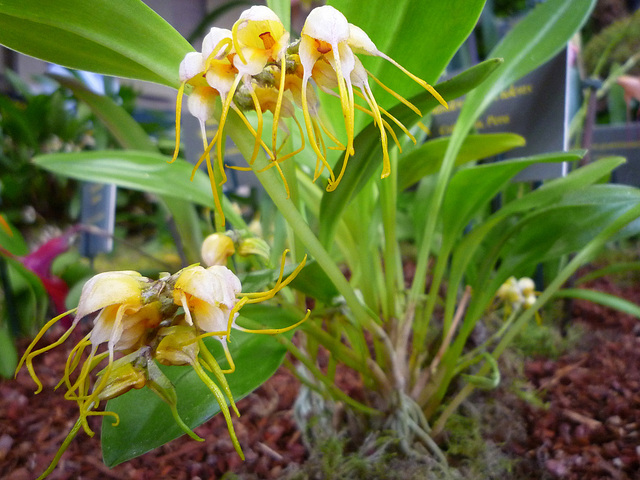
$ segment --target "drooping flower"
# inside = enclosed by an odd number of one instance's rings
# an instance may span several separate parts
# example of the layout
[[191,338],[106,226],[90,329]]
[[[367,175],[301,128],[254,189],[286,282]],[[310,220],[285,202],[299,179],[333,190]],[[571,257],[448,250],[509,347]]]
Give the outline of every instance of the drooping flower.
[[192,266],[184,269],[176,281],[174,289],[174,300],[176,304],[180,305],[184,308],[187,324],[196,326],[202,331],[220,336],[226,336],[228,328],[227,322],[235,320],[229,317],[237,301],[236,296],[241,290],[240,280],[226,267],[219,265],[215,265],[206,269],[200,266]]
[[[190,365],[213,394],[225,417],[233,443],[239,455],[244,458],[231,421],[228,402],[235,413],[239,414],[224,374],[236,370],[227,343],[232,328],[251,333],[275,334],[295,328],[309,316],[286,328],[253,330],[237,325],[235,321],[243,304],[260,302],[271,298],[294,278],[304,266],[304,260],[287,278],[283,280],[284,254],[275,287],[265,292],[241,293],[240,281],[231,270],[219,265],[206,268],[191,266],[173,275],[166,274],[154,282],[133,271],[107,272],[96,275],[84,285],[78,307],[53,319],[44,326],[22,357],[16,373],[25,363],[38,388],[36,394],[43,389],[33,367],[33,358],[64,342],[83,318],[96,313],[91,331],[73,347],[68,357],[60,385],[66,386],[65,398],[78,402],[80,415],[47,469],[39,478],[44,478],[54,469],[62,454],[82,428],[90,437],[93,433],[86,419],[91,415],[111,415],[119,423],[119,416],[114,412],[97,410],[100,402],[120,396],[132,389],[149,388],[169,406],[173,417],[182,430],[194,439],[202,441],[178,415],[176,389],[155,362],[167,365]],[[76,311],[76,317],[70,328],[53,344],[35,351],[35,347],[46,331],[64,316]],[[211,335],[222,343],[229,368],[222,370],[202,339]],[[107,360],[106,366],[97,372],[102,360]],[[202,368],[214,374],[212,379]],[[99,350],[106,343],[106,349]]]
[[[388,176],[390,168],[383,123],[381,117],[381,111],[374,99],[368,84],[367,77],[368,73],[361,65],[355,54],[362,54],[380,57],[392,63],[412,79],[429,91],[446,108],[446,102],[431,86],[411,73],[387,55],[379,51],[375,45],[363,30],[347,21],[343,14],[333,7],[327,5],[316,8],[309,13],[302,30],[299,51],[300,61],[304,70],[302,85],[303,109],[309,138],[317,155],[322,155],[313,139],[311,121],[306,104],[306,85],[311,78],[322,87],[333,88],[334,81],[327,82],[328,76],[313,72],[318,62],[326,61],[334,71],[347,134],[347,144],[341,172],[335,180],[330,179],[328,191],[336,188],[344,174],[349,156],[353,155],[354,125],[354,114],[355,106],[353,85],[359,87],[365,100],[371,108],[371,114],[380,128],[384,154],[382,178]],[[419,112],[414,106],[394,92],[390,92],[404,103]],[[383,86],[387,91],[391,90]]]
[[196,266],[187,267],[179,275],[174,288],[174,302],[183,307],[185,314],[185,322],[189,325],[195,326],[201,333],[198,338],[215,337],[221,342],[230,368],[223,373],[230,373],[235,371],[235,366],[227,345],[228,339],[232,328],[242,331],[252,333],[274,334],[283,332],[294,328],[306,320],[306,315],[302,320],[291,326],[281,329],[265,329],[259,330],[247,329],[237,324],[236,320],[239,311],[246,303],[258,303],[271,298],[294,279],[304,266],[306,257],[286,279],[283,278],[286,250],[282,258],[280,274],[274,287],[266,292],[242,293],[240,280],[226,267],[217,265],[207,268]]
[[524,277],[517,279],[512,276],[507,279],[500,287],[496,293],[496,296],[505,303],[509,311],[517,310],[522,307],[526,309],[530,308],[535,303],[537,298],[535,290],[535,283],[530,277]]
[[[87,434],[93,434],[86,421],[87,415],[100,414],[92,411],[97,404],[98,397],[107,384],[116,351],[126,351],[136,348],[138,343],[143,337],[147,329],[155,327],[160,321],[158,306],[154,304],[143,305],[142,290],[148,279],[133,271],[103,272],[93,277],[84,285],[74,321],[69,329],[55,343],[33,352],[34,347],[47,330],[61,318],[72,312],[66,312],[47,323],[38,334],[25,353],[16,371],[26,362],[28,370],[38,387],[36,393],[42,390],[42,385],[34,371],[32,362],[33,358],[63,343],[83,318],[95,312],[99,312],[94,321],[94,326],[90,333],[77,343],[68,359],[62,383],[67,385],[66,398],[77,401],[80,409],[80,420]],[[89,376],[96,367],[99,358],[109,358],[105,373],[89,392],[90,385]],[[81,368],[76,381],[72,383],[71,376],[79,366],[83,352],[89,347],[90,351]],[[107,343],[107,352],[97,355],[98,347]]]

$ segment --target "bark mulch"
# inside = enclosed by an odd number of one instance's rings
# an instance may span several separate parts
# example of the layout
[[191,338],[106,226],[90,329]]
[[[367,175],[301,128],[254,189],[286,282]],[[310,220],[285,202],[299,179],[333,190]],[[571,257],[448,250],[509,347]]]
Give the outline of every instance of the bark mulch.
[[[640,327],[637,319],[585,302],[574,302],[572,320],[587,325],[588,331],[578,348],[554,361],[540,358],[525,362],[525,374],[549,408],[540,410],[529,405],[521,406],[527,434],[519,443],[510,442],[507,448],[525,458],[535,470],[529,478],[580,480],[611,479],[640,479]],[[97,434],[91,439],[81,432],[68,449],[50,479],[215,479],[231,472],[244,479],[277,479],[304,462],[308,455],[294,421],[292,408],[298,391],[298,382],[288,371],[282,369],[257,391],[237,404],[242,416],[233,421],[246,457],[245,463],[234,453],[223,418],[219,415],[195,430],[206,442],[196,442],[185,436],[142,456],[110,469],[102,463],[99,436],[99,418],[91,418]],[[20,372],[16,380],[0,380],[0,478],[12,480],[33,479],[45,469],[77,417],[77,404],[64,400],[62,391],[52,390],[61,375],[68,350],[60,347],[38,358],[36,369],[45,386],[42,393],[34,395],[35,386],[26,372]],[[589,287],[616,294],[640,304],[640,292],[633,282],[625,288],[607,280],[600,280]],[[57,331],[44,340],[56,339]]]
[[[527,439],[525,444],[516,446],[516,450],[542,467],[547,477],[570,480],[613,479],[617,480],[640,479],[640,322],[635,318],[585,301],[575,301],[572,310],[572,320],[584,324],[588,330],[578,350],[564,355],[555,361],[538,359],[527,362],[525,366],[526,375],[548,405],[547,411],[526,407]],[[618,295],[640,305],[640,289],[632,282],[624,288],[604,277],[587,287]]]
[[[242,417],[233,419],[235,430],[247,460],[243,462],[234,451],[223,417],[219,415],[194,430],[206,442],[198,442],[184,436],[139,457],[110,469],[103,465],[100,442],[100,418],[90,418],[90,423],[96,433],[92,439],[81,431],[71,444],[56,469],[48,478],[53,480],[74,479],[118,479],[127,480],[188,479],[192,480],[220,478],[225,472],[234,472],[243,478],[278,479],[289,464],[301,464],[307,455],[293,417],[292,408],[298,389],[298,381],[285,369],[280,369],[267,383],[237,404]],[[35,385],[24,368],[14,380],[0,381],[0,478],[10,480],[23,480],[34,479],[45,470],[77,418],[77,404],[64,399],[62,390],[52,390],[62,374],[68,351],[61,346],[35,359],[36,370],[45,387],[41,393],[34,395]],[[45,340],[54,340],[59,332],[46,336]]]

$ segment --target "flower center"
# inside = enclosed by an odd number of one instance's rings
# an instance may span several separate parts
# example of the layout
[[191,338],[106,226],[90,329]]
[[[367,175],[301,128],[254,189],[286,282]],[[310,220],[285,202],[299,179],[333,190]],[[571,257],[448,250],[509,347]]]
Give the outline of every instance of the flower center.
[[316,48],[318,52],[322,54],[326,54],[332,50],[331,44],[327,42],[318,39],[314,39],[316,44]]
[[259,35],[263,42],[265,49],[268,50],[272,49],[275,44],[276,43],[271,34],[272,33],[268,31]]

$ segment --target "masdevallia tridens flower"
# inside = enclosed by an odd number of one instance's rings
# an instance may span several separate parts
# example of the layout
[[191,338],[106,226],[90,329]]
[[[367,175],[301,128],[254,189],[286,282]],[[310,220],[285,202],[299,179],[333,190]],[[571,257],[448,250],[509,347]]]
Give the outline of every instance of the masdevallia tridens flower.
[[248,293],[241,293],[241,282],[227,267],[216,265],[206,268],[195,265],[183,269],[177,278],[173,292],[175,303],[183,307],[185,314],[185,322],[191,326],[195,326],[200,333],[198,338],[213,337],[218,339],[222,345],[230,368],[223,373],[232,373],[236,368],[229,351],[227,342],[232,328],[242,331],[252,333],[272,334],[281,333],[295,328],[306,320],[310,312],[300,321],[288,327],[280,329],[265,329],[257,330],[244,328],[236,323],[239,310],[246,304],[259,303],[273,297],[293,280],[304,266],[306,257],[287,278],[283,279],[286,251],[282,257],[280,273],[274,287],[266,292]]
[[[301,92],[303,96],[302,104],[310,140],[314,146],[310,130],[311,125],[305,98],[307,82],[312,78],[319,86],[331,88],[337,84],[347,135],[347,143],[341,171],[335,181],[329,181],[328,191],[336,188],[344,174],[349,156],[353,156],[354,124],[354,111],[356,107],[353,88],[354,84],[361,89],[363,97],[371,109],[370,113],[380,129],[383,146],[383,178],[389,175],[390,169],[385,128],[379,108],[369,86],[366,71],[355,54],[361,54],[380,57],[392,63],[408,76],[426,89],[446,108],[446,103],[433,87],[409,72],[394,60],[378,50],[376,46],[362,29],[348,22],[345,16],[332,6],[326,5],[313,9],[308,16],[303,27],[298,52],[304,73]],[[317,66],[323,67],[322,61],[328,63],[335,75],[335,80],[325,73],[315,72]],[[394,92],[394,96],[420,113],[414,106]],[[316,153],[320,154],[316,145]]]
[[[373,79],[378,85],[420,116],[421,112],[417,107],[382,83],[365,69],[357,55],[375,56],[390,62],[411,79],[427,90],[446,108],[446,102],[431,85],[414,75],[379,49],[362,29],[348,22],[343,14],[331,6],[318,7],[310,12],[303,26],[300,39],[289,44],[290,36],[275,13],[266,6],[255,6],[243,12],[230,30],[214,27],[204,39],[201,52],[189,52],[180,64],[180,82],[176,110],[176,146],[174,158],[178,155],[182,94],[190,89],[189,110],[200,122],[205,150],[197,165],[206,160],[218,213],[224,220],[217,187],[226,181],[223,157],[224,130],[230,110],[234,110],[255,139],[254,149],[248,161],[250,167],[229,167],[251,170],[261,147],[270,161],[263,169],[276,167],[289,194],[288,185],[279,163],[296,155],[305,148],[304,133],[316,157],[314,182],[326,171],[328,176],[327,191],[335,190],[343,177],[350,157],[354,155],[355,109],[370,115],[379,130],[382,147],[382,179],[391,172],[388,148],[388,134],[400,148],[390,121],[414,140],[405,126],[377,103],[368,79]],[[313,86],[340,100],[347,141],[341,141],[333,129],[338,125],[326,126],[320,119],[318,98]],[[278,146],[278,129],[289,132],[283,118],[290,118],[299,126],[301,142],[300,148],[281,155],[286,139]],[[205,122],[213,117],[213,107],[219,96],[220,102],[218,127],[210,143],[206,137]],[[263,114],[268,111],[274,116],[270,147],[262,140]],[[339,173],[335,174],[327,159],[327,149],[344,150]],[[294,104],[302,109],[305,128],[296,120]],[[248,111],[256,111],[255,127],[243,113]],[[209,156],[215,144],[217,160],[213,168]],[[334,146],[326,146],[325,136]]]
[[[291,282],[304,266],[304,261],[285,279],[283,273],[286,251],[275,286],[264,292],[243,293],[241,282],[231,270],[220,264],[205,268],[196,265],[188,267],[172,275],[164,274],[159,280],[153,281],[133,271],[106,272],[95,275],[83,287],[78,307],[49,321],[30,344],[19,363],[16,373],[25,364],[37,387],[36,394],[42,390],[42,384],[34,371],[33,358],[62,344],[78,326],[82,319],[94,316],[91,330],[71,349],[64,367],[64,373],[58,385],[66,386],[65,398],[78,403],[79,417],[47,469],[40,478],[44,478],[51,472],[70,443],[81,429],[93,436],[87,418],[92,415],[113,416],[115,426],[120,422],[116,411],[98,411],[99,403],[124,395],[132,389],[149,388],[169,406],[172,416],[182,431],[197,440],[202,440],[182,421],[177,410],[178,395],[174,386],[158,367],[157,363],[169,366],[189,365],[211,392],[225,417],[232,441],[239,455],[244,458],[231,422],[229,406],[239,415],[225,374],[235,371],[236,367],[227,344],[232,328],[251,333],[275,334],[295,328],[309,316],[286,328],[254,330],[237,325],[236,320],[242,307],[248,303],[257,303],[269,299]],[[51,345],[38,349],[34,349],[46,332],[63,317],[74,312],[76,316],[70,328]],[[223,370],[202,340],[210,335],[222,343],[228,368]],[[213,373],[212,379],[205,371]]]

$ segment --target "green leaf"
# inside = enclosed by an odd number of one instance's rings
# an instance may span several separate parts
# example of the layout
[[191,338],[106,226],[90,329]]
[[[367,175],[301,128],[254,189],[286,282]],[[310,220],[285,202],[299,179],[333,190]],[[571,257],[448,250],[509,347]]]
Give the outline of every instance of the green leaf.
[[14,295],[18,310],[18,324],[21,333],[25,335],[33,335],[42,324],[44,320],[47,308],[49,304],[49,296],[40,278],[33,272],[25,267],[19,260],[9,257],[4,257],[10,268],[10,279]]
[[[485,258],[476,260],[479,264],[484,263],[492,269],[495,262],[493,258],[487,260],[485,252],[477,253],[480,245],[485,241],[491,245],[498,245],[503,242],[504,228],[499,228],[504,220],[511,215],[518,214],[535,209],[541,209],[559,202],[564,195],[587,187],[607,175],[615,168],[625,162],[621,157],[604,158],[573,171],[566,176],[546,182],[543,186],[504,206],[476,227],[457,244],[452,261],[450,279],[453,285],[459,285],[465,275],[469,277],[469,264],[475,255],[481,255]],[[452,288],[448,297],[450,302],[454,302],[456,298],[456,289]],[[485,272],[485,277],[489,276],[491,272]]]
[[[23,256],[28,254],[28,247],[23,237],[17,229],[7,221],[7,225],[0,225],[0,246],[12,255],[19,256]],[[5,229],[8,224],[10,232]]]
[[[350,0],[330,0],[328,3],[342,12],[349,22],[363,29],[380,50],[392,58],[415,75],[433,84],[439,77],[453,56],[475,27],[486,0],[458,0],[442,1],[406,0],[368,0],[365,8],[361,2]],[[421,87],[407,77],[392,64],[382,59],[359,56],[369,71],[389,87],[407,98],[421,91]],[[395,100],[371,81],[374,94],[382,106],[395,104]]]
[[[157,194],[166,197],[176,198],[208,207],[214,208],[212,193],[208,177],[202,172],[198,170],[192,182],[189,180],[194,166],[183,159],[177,159],[173,164],[169,164],[170,157],[157,153],[130,150],[126,151],[107,150],[101,151],[42,155],[34,158],[34,163],[42,168],[57,174],[81,180],[115,184],[121,187]],[[223,196],[223,209],[229,221],[236,225],[244,225],[244,221],[231,207],[230,203]]]
[[[105,465],[111,467],[147,452],[185,434],[175,423],[166,404],[148,389],[144,388],[140,390],[133,390],[122,396],[109,401],[105,409],[117,413],[120,418],[120,425],[113,427],[111,417],[106,417],[102,424],[102,448]],[[270,378],[283,361],[286,349],[272,336],[233,331],[229,347],[236,366],[236,372],[225,375],[236,403]],[[160,367],[176,388],[178,397],[178,410],[181,418],[192,429],[210,419],[220,411],[215,398],[190,367]],[[290,325],[300,320],[297,316],[279,307],[259,305],[247,305],[242,310],[238,323],[242,325],[242,316],[274,328]],[[227,365],[220,342],[207,338],[206,343],[221,366]]]
[[68,89],[80,100],[86,103],[94,114],[100,119],[112,134],[120,145],[124,148],[157,152],[158,150],[156,146],[151,140],[139,123],[134,120],[128,112],[118,105],[110,98],[93,92],[80,82],[72,78],[58,75],[48,75],[62,86]]
[[631,187],[607,184],[609,185],[594,185],[577,192],[573,192],[549,207],[540,209],[526,216],[507,233],[511,240],[504,245],[501,256],[502,258],[498,276],[503,280],[512,275],[518,275],[534,266],[538,263],[577,251],[584,246],[602,230],[627,211],[640,203],[640,190]]
[[337,289],[317,262],[311,260],[300,272],[291,283],[291,287],[296,289],[309,296],[328,304],[332,304],[335,298],[340,295]]
[[626,262],[615,263],[591,272],[581,276],[575,280],[575,285],[580,285],[604,276],[626,274],[633,272],[640,271],[640,261],[624,261]]
[[[376,155],[376,149],[380,147],[379,132],[377,127],[371,123],[354,139],[355,155],[349,159],[349,165],[340,184],[334,192],[325,192],[322,198],[320,210],[320,239],[326,246],[332,238],[335,226],[343,211],[353,198],[364,186],[380,166],[380,155]],[[471,68],[451,79],[436,86],[441,95],[446,99],[452,99],[463,95],[481,83],[501,64],[501,60],[489,60]],[[398,104],[389,112],[401,122],[408,126],[419,119],[412,110],[402,104]],[[424,114],[434,108],[438,103],[428,92],[424,92],[410,99]],[[403,133],[392,123],[392,127],[399,134]]]
[[586,289],[575,289],[564,289],[557,291],[553,296],[557,298],[569,298],[587,300],[619,311],[633,316],[640,319],[640,307],[634,303],[614,295],[603,292]]
[[18,363],[18,355],[14,340],[9,330],[7,322],[0,325],[0,377],[7,378],[12,378]]
[[582,153],[571,152],[540,155],[479,165],[460,170],[453,176],[449,184],[443,204],[442,214],[444,230],[443,235],[447,238],[446,242],[452,242],[477,212],[487,204],[500,190],[511,179],[527,167],[536,163],[571,162],[582,158]]
[[178,67],[185,54],[193,49],[185,39],[161,17],[139,0],[58,0],[54,2],[46,0],[6,0],[0,3],[0,43],[19,52],[50,62],[76,69],[155,82],[175,87],[179,84]]
[[[437,172],[440,166],[449,142],[449,137],[442,137],[427,141],[422,146],[400,157],[398,164],[398,189],[403,190],[417,182],[423,177]],[[491,134],[483,134],[469,135],[465,140],[456,161],[457,166],[470,162],[494,156],[517,147],[526,145],[525,139],[519,135],[508,133],[493,133]]]
[[[51,75],[58,83],[72,91],[75,96],[87,104],[93,113],[102,121],[109,131],[123,148],[157,153],[158,149],[138,122],[134,120],[132,116],[108,97],[93,93],[81,83],[73,79],[61,76]],[[169,196],[163,196],[162,199],[173,218],[180,236],[188,264],[199,261],[202,237],[197,214],[193,206],[187,201]],[[105,179],[93,180],[103,183]]]

